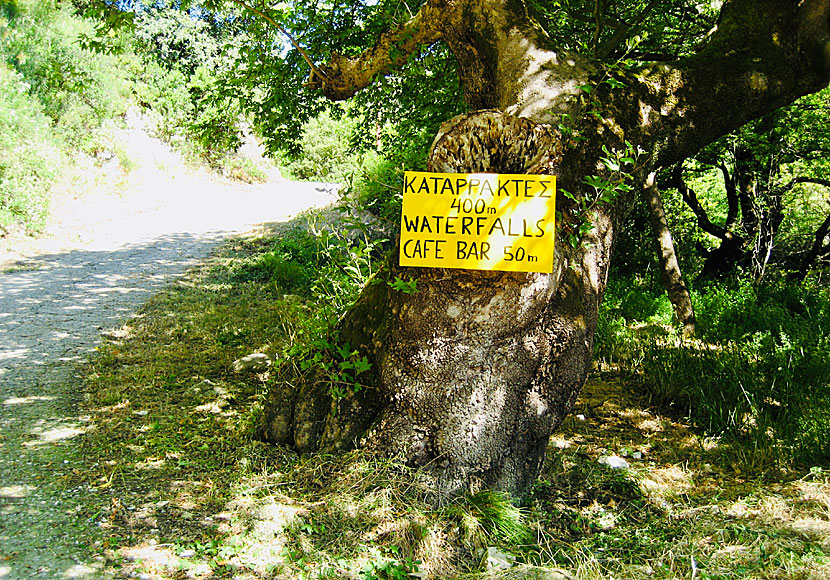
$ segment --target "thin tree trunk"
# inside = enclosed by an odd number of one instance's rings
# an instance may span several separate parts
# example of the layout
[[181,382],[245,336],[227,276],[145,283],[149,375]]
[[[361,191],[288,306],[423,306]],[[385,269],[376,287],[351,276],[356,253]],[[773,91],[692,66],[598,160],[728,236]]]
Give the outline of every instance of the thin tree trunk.
[[830,249],[830,245],[825,242],[826,238],[830,235],[830,214],[818,229],[814,238],[814,242],[802,261],[799,271],[795,274],[794,278],[798,280],[804,280],[809,270],[818,258],[822,255],[826,254]]
[[676,253],[656,181],[656,173],[652,172],[647,177],[643,192],[649,211],[649,215],[656,246],[663,285],[675,309],[676,314],[683,326],[683,334],[688,337],[695,336],[695,317],[690,295],[683,279]]

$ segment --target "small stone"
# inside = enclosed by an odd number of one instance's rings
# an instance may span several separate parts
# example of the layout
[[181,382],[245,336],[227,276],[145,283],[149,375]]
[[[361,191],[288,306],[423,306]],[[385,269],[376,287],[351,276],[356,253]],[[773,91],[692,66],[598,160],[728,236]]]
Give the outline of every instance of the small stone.
[[616,455],[609,456],[605,456],[601,457],[598,461],[600,463],[608,466],[613,469],[625,469],[629,468],[629,463],[624,459]]
[[488,570],[505,570],[511,567],[515,561],[515,556],[505,552],[496,547],[487,547],[486,566]]
[[273,361],[271,359],[267,354],[261,353],[253,353],[236,360],[232,364],[233,370],[238,373],[243,371],[252,372],[262,372],[266,370],[271,366]]

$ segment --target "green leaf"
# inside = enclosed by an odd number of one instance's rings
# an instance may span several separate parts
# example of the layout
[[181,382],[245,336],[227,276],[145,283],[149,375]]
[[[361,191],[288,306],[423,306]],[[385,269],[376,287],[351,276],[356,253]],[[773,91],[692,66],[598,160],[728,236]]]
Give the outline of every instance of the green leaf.
[[345,343],[339,347],[336,351],[340,358],[344,360],[348,359],[351,355],[351,349],[349,343]]
[[616,161],[609,158],[602,157],[601,160],[606,167],[611,171],[616,172],[620,170],[620,164]]
[[606,83],[615,89],[625,87],[627,86],[626,83],[612,77],[607,80]]
[[608,187],[609,184],[608,181],[597,176],[591,175],[593,176],[587,176],[583,179],[583,183],[595,188],[595,189],[602,190]]
[[368,361],[367,357],[363,357],[355,361],[354,366],[355,371],[359,374],[366,371],[370,369],[372,365]]

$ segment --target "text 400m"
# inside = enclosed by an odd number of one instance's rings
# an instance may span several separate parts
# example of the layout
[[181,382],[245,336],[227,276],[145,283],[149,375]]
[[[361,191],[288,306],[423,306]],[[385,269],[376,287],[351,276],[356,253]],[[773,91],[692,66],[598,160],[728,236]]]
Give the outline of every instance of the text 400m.
[[455,209],[458,214],[464,213],[469,214],[487,214],[494,215],[497,213],[495,207],[489,206],[481,199],[473,200],[469,198],[455,198],[450,206],[451,209]]

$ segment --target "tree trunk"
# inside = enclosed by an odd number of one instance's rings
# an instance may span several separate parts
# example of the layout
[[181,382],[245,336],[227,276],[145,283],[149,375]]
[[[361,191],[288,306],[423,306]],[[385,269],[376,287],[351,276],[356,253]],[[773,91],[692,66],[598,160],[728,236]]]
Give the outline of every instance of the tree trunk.
[[[319,406],[314,419],[304,412],[294,431],[302,434],[301,446],[306,446],[309,423],[315,425],[321,449],[331,451],[354,446],[363,425],[375,425],[361,444],[381,451],[394,453],[429,473],[439,498],[484,488],[498,489],[520,497],[526,493],[538,473],[550,433],[568,413],[590,369],[597,312],[610,254],[612,226],[607,216],[598,217],[592,245],[577,251],[562,243],[556,244],[556,269],[551,275],[400,267],[394,254],[388,268],[388,277],[416,278],[418,291],[412,295],[395,291],[387,284],[372,284],[341,324],[340,339],[368,354],[376,373],[370,401],[364,393],[338,401],[336,414],[326,405]],[[549,127],[492,110],[463,116],[447,123],[432,149],[429,170],[447,172],[558,173],[563,153],[557,135]],[[274,413],[268,416],[270,439],[285,441],[284,420]]]
[[695,317],[690,295],[683,279],[676,253],[656,181],[656,173],[652,172],[647,178],[643,192],[649,212],[650,221],[655,240],[662,282],[668,296],[675,308],[676,314],[684,329],[683,336],[692,337],[695,333]]
[[[550,433],[570,410],[590,368],[598,307],[604,290],[619,214],[631,197],[623,193],[611,201],[591,201],[589,212],[560,194],[556,201],[567,228],[586,232],[576,249],[557,238],[551,275],[400,267],[394,253],[383,272],[387,280],[417,278],[417,293],[399,293],[383,282],[370,284],[340,324],[340,340],[365,354],[372,363],[367,388],[333,401],[323,380],[276,385],[266,404],[266,435],[270,440],[294,444],[298,449],[335,451],[361,444],[422,467],[440,499],[485,487],[523,496],[537,477]],[[724,5],[724,17],[707,50],[680,65],[645,65],[614,86],[602,81],[611,75],[577,55],[552,49],[554,42],[529,18],[523,1],[473,0],[427,0],[412,20],[380,36],[376,47],[354,57],[333,54],[328,65],[315,71],[308,84],[334,99],[346,98],[407,59],[419,43],[445,42],[456,57],[467,103],[480,111],[446,122],[432,148],[429,165],[431,171],[556,174],[558,187],[586,200],[595,193],[583,179],[611,177],[601,157],[631,141],[648,151],[646,166],[632,169],[633,178],[680,161],[698,148],[760,114],[826,84],[828,66],[824,50],[830,6],[828,0],[733,0]],[[568,142],[563,144],[554,128],[568,124]],[[588,100],[584,86],[593,86]]]

